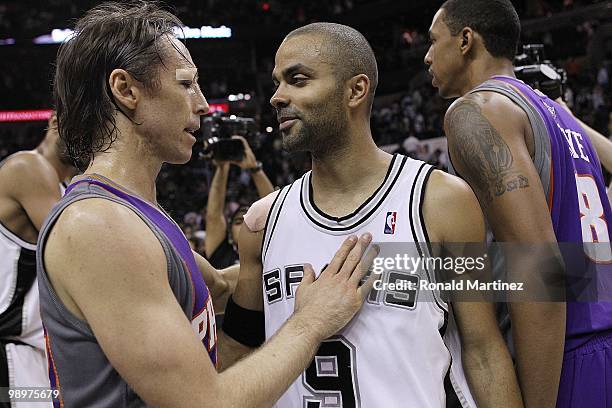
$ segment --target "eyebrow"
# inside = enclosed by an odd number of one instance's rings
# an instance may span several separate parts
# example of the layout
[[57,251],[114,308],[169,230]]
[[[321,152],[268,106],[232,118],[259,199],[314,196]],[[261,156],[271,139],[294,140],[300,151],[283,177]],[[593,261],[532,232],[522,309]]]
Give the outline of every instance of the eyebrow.
[[[301,63],[297,63],[295,64],[290,66],[286,68],[282,71],[282,75],[283,77],[287,77],[295,73],[300,71],[305,72],[310,74],[313,73],[313,70],[305,65]],[[272,74],[272,79],[273,81],[277,81],[276,75]]]
[[[176,79],[180,81],[191,80],[196,81],[199,79],[198,72],[197,68],[177,68],[176,71]],[[192,76],[190,75],[195,74]]]

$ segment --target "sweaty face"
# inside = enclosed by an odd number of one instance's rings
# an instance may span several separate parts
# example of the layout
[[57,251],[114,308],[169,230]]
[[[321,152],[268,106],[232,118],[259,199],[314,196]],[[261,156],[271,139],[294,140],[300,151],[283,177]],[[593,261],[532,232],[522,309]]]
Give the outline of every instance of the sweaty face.
[[146,144],[153,154],[165,162],[177,164],[185,163],[190,159],[193,145],[196,140],[192,133],[200,127],[200,116],[207,113],[209,108],[198,84],[197,70],[188,51],[182,43],[175,39],[164,38],[159,40],[163,42],[164,56],[164,65],[160,64],[158,71],[158,78],[159,88],[151,90],[145,90],[136,110],[135,121],[142,124],[137,128],[143,137],[142,142]]
[[276,90],[270,101],[276,110],[283,142],[283,148],[289,152],[306,151],[317,153],[324,153],[345,142],[347,121],[347,111],[344,95],[344,83],[340,81],[335,73],[335,65],[326,53],[324,39],[319,36],[305,34],[285,39],[276,53],[275,66],[272,77]]
[[444,9],[440,9],[435,15],[429,31],[430,41],[431,44],[424,59],[425,64],[429,65],[429,71],[432,76],[432,85],[437,88],[440,95],[445,98],[449,98],[460,96],[459,85],[461,81],[463,58],[464,58],[460,51],[460,46],[461,42],[460,35],[452,36],[450,31],[443,18]]

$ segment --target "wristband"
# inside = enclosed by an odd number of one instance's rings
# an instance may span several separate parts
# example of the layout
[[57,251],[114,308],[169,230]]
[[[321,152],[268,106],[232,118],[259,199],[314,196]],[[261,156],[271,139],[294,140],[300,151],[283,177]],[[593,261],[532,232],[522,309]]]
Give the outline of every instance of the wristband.
[[243,308],[235,303],[232,296],[230,296],[225,310],[225,314],[222,326],[223,330],[227,335],[243,345],[254,348],[259,346],[265,342],[265,319],[263,311],[256,311]]
[[258,161],[256,162],[256,166],[248,169],[249,173],[252,174],[256,173],[257,172],[262,170],[263,169],[263,165],[262,162]]

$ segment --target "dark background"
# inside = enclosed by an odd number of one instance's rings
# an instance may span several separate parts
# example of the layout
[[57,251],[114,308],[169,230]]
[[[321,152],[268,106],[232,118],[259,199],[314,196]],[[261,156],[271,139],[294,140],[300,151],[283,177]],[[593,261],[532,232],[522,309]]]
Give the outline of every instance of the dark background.
[[[186,25],[192,27],[224,25],[233,29],[232,39],[189,39],[187,45],[200,72],[200,84],[209,102],[226,101],[230,94],[251,94],[251,100],[230,102],[231,113],[256,118],[261,134],[250,139],[256,154],[274,185],[281,186],[301,176],[309,167],[308,156],[289,157],[281,151],[276,121],[268,102],[272,92],[271,74],[275,51],[285,35],[294,28],[314,21],[329,21],[351,25],[363,33],[374,49],[379,65],[379,85],[372,117],[372,130],[376,142],[390,151],[400,151],[433,163],[444,170],[447,158],[443,150],[433,151],[421,145],[421,141],[443,136],[442,123],[444,111],[450,102],[439,98],[430,83],[423,61],[428,46],[427,29],[441,1],[345,0],[317,1],[188,0],[167,2]],[[513,1],[522,21],[522,43],[545,43],[547,57],[568,72],[568,103],[579,117],[607,136],[610,132],[610,80],[612,53],[612,5],[610,1],[562,0]],[[71,28],[76,18],[100,1],[82,1],[50,0],[44,3],[30,1],[0,2],[0,41],[10,39],[14,44],[0,46],[0,110],[50,109],[53,65],[58,45],[34,45],[31,40],[56,28]],[[201,221],[213,168],[210,163],[195,156],[186,166],[164,166],[158,183],[159,200],[178,221],[183,221],[185,214],[190,213],[185,222],[190,230],[206,228]],[[45,122],[0,123],[0,159],[15,151],[34,148],[44,135]],[[250,204],[256,197],[248,175],[233,168],[228,190],[228,212],[242,203]]]

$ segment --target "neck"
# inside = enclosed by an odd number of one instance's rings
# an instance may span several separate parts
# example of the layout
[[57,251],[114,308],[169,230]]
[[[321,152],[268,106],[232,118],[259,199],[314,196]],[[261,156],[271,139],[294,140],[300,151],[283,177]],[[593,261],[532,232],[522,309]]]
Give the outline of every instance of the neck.
[[474,60],[468,71],[468,79],[461,91],[461,95],[464,95],[477,86],[494,76],[501,75],[515,77],[513,66],[510,60],[503,58],[490,58],[483,60]]
[[34,150],[39,154],[43,156],[51,165],[54,169],[58,177],[58,182],[67,182],[76,175],[77,171],[75,167],[66,164],[60,160],[59,156],[59,152],[57,152],[57,149],[54,144],[48,143],[44,141]]
[[361,133],[358,129],[350,131],[347,144],[329,152],[324,156],[320,156],[315,153],[312,154],[312,182],[316,197],[323,197],[328,194],[336,194],[351,193],[362,189],[366,189],[370,186],[380,184],[383,180],[392,156],[377,148],[373,140],[368,126],[367,128],[362,127]]
[[157,204],[156,185],[156,179],[163,163],[155,157],[145,144],[128,130],[122,130],[109,150],[97,153],[85,172],[99,174],[128,189],[143,199],[152,203]]

